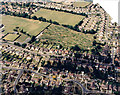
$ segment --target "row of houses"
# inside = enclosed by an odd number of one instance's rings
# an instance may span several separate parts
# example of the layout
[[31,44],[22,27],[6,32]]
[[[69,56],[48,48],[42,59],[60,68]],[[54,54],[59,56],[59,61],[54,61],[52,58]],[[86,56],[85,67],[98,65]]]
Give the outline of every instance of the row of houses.
[[[26,14],[30,15],[37,11],[39,8],[38,8],[34,6],[30,7],[26,7],[26,6],[22,4],[22,6],[20,6],[18,5],[22,3],[20,2],[19,1],[17,5],[15,2],[16,6],[11,5],[11,3],[6,4],[2,5],[2,11],[7,12],[20,13],[28,13]],[[31,2],[31,4],[32,4],[32,3]]]

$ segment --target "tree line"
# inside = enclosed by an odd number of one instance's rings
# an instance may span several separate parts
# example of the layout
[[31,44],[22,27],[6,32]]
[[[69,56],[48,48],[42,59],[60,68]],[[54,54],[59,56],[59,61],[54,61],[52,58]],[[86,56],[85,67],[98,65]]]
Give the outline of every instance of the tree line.
[[84,13],[77,13],[73,11],[69,11],[60,9],[52,8],[43,7],[41,6],[40,8],[48,9],[52,10],[65,12],[74,14],[78,15],[82,15],[83,16],[88,17],[88,15]]

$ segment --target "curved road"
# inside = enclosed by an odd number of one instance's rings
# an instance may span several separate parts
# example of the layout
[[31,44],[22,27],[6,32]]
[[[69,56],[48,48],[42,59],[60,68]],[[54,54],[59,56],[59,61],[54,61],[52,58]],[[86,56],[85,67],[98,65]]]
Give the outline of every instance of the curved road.
[[[23,73],[23,71],[29,71],[33,73],[37,74],[41,76],[45,76],[45,77],[49,78],[49,76],[43,74],[37,73],[34,71],[26,69],[21,69],[10,67],[3,66],[2,68],[11,69],[16,70],[20,70],[20,71],[17,78],[14,83],[15,84],[14,87],[14,93],[18,92],[16,90],[16,86],[19,80]],[[79,81],[70,79],[64,79],[62,80],[68,81],[72,81],[77,84],[82,88],[82,93],[88,93],[90,91],[86,90],[86,89]]]

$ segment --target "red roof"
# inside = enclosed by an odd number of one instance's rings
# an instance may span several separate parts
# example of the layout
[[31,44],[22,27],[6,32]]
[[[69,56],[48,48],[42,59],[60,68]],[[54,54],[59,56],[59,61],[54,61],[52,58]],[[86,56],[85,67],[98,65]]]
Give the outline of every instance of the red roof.
[[117,67],[117,69],[120,69],[120,67]]

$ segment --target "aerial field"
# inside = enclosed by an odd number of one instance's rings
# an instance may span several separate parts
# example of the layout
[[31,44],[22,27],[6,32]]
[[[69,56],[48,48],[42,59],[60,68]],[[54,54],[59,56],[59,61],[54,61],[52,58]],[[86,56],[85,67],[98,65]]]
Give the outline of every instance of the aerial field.
[[6,35],[3,39],[11,41],[13,41],[20,35],[14,34],[9,34],[7,35]]
[[5,15],[3,16],[2,17],[2,22],[5,26],[5,33],[13,32],[13,29],[15,29],[15,27],[19,27],[23,29],[23,31],[24,31],[33,36],[33,35],[36,36],[38,34],[50,24],[46,22],[43,22],[37,21],[30,19],[28,19],[17,17]]
[[38,17],[43,17],[47,19],[48,20],[52,19],[50,20],[55,21],[61,24],[70,25],[74,26],[75,25],[79,23],[84,17],[85,19],[85,16],[77,15],[69,13],[62,12],[53,10],[46,9],[42,9],[42,8],[38,11],[34,13],[36,14],[32,14]]
[[24,42],[28,37],[27,35],[23,34],[21,34],[21,35],[16,41],[20,42]]
[[47,30],[46,28],[42,36],[40,36],[41,41],[49,40],[48,41],[48,42],[57,43],[58,43],[65,47],[69,47],[77,45],[81,48],[83,49],[87,49],[91,47],[92,47],[92,43],[94,39],[93,40],[93,35],[91,34],[86,34],[79,32],[74,31],[64,27],[56,25],[51,25]]
[[84,2],[74,2],[73,5],[75,7],[85,7],[91,3],[92,2],[86,2],[82,1]]

